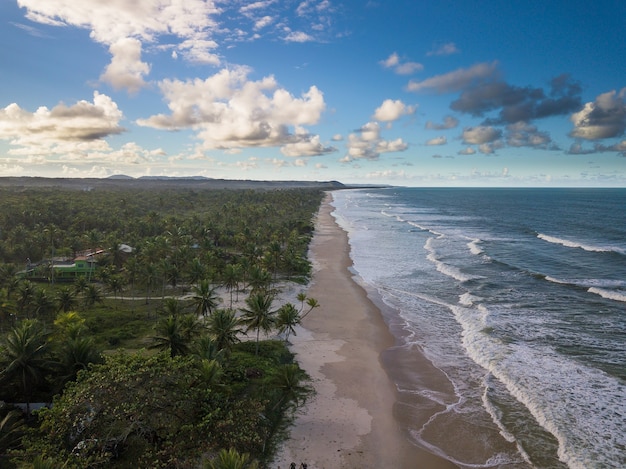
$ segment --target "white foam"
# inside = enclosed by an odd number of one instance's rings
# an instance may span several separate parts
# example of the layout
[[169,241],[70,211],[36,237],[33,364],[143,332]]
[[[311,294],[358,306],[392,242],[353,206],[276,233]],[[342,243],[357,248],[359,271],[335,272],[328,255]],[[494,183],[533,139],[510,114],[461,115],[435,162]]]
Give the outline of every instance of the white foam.
[[467,244],[469,248],[471,253],[475,255],[479,255],[483,253],[484,252],[482,248],[478,245],[482,242],[480,239],[474,239]]
[[609,299],[616,301],[622,302],[626,302],[626,293],[619,292],[614,290],[609,290],[593,287],[588,289],[588,292],[596,294],[604,298]]
[[541,239],[547,242],[560,245],[571,248],[577,248],[582,249],[586,251],[593,252],[614,252],[618,253],[623,254],[625,253],[624,249],[616,247],[611,246],[607,247],[601,246],[595,246],[576,241],[564,239],[540,233],[538,233],[537,238]]

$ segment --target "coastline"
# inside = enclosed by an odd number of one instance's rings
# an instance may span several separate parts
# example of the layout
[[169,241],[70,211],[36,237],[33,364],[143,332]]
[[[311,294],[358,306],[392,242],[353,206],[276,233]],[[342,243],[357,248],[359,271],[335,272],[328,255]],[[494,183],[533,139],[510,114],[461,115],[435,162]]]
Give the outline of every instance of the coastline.
[[272,466],[285,469],[294,461],[299,468],[301,463],[306,463],[310,469],[366,468],[392,467],[407,468],[451,469],[458,467],[448,461],[410,444],[394,417],[397,395],[395,387],[382,365],[380,354],[394,345],[394,340],[383,318],[383,314],[368,297],[364,289],[354,281],[349,269],[352,264],[347,234],[335,221],[331,214],[333,207],[329,204],[333,196],[329,193],[321,206],[317,216],[314,236],[309,250],[314,266],[314,273],[308,295],[317,299],[321,306],[303,320],[303,324],[291,340],[291,348],[302,368],[310,375],[316,393],[299,413],[291,429],[290,437],[283,445]]

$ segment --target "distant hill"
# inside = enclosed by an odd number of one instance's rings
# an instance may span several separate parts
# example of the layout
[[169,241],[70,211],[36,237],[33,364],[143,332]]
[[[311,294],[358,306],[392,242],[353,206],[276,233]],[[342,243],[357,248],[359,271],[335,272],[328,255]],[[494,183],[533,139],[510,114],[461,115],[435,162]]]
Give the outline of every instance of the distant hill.
[[269,190],[295,188],[319,188],[327,190],[342,189],[348,187],[339,181],[267,181],[212,179],[200,176],[188,177],[149,177],[133,178],[122,174],[100,179],[96,178],[52,178],[30,177],[0,177],[0,187],[26,190],[30,188],[52,188],[56,187],[69,189],[84,190],[123,188],[137,188],[146,189],[173,188],[206,189],[246,189]]

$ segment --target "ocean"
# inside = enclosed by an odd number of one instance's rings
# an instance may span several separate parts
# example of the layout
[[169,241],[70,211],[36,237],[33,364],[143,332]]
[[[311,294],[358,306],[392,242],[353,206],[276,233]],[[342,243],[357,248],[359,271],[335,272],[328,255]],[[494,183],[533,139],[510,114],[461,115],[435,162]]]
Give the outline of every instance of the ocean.
[[443,456],[463,468],[562,468],[581,469],[626,467],[626,189],[538,189],[387,188],[333,191],[334,218],[349,235],[354,274],[383,312],[397,345],[383,353],[382,361],[400,394],[394,413],[409,440]]

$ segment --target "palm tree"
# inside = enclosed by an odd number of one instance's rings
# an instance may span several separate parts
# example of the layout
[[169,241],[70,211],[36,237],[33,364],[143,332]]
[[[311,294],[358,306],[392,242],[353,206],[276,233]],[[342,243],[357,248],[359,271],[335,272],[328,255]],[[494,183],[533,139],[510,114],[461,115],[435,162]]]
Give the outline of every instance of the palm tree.
[[272,278],[270,272],[263,268],[257,265],[253,265],[250,269],[249,276],[249,284],[251,287],[253,292],[266,291],[271,283]]
[[115,299],[117,299],[117,295],[122,292],[124,284],[122,277],[118,274],[114,274],[109,276],[108,276],[105,282],[107,287],[109,291],[113,293]]
[[209,316],[213,311],[218,305],[218,297],[216,293],[216,288],[211,286],[208,280],[204,279],[199,284],[194,286],[192,290],[194,295],[192,299],[196,307],[196,314],[201,314],[206,317],[208,313]]
[[37,386],[43,382],[45,373],[48,368],[47,345],[46,336],[40,323],[35,320],[23,320],[9,332],[5,340],[3,362],[8,364],[0,374],[0,382],[4,383],[14,381],[20,389],[27,404],[27,413],[30,413],[30,400]]
[[98,287],[92,284],[88,285],[84,294],[83,300],[86,307],[90,308],[97,303],[102,303],[103,299],[102,295]]
[[241,277],[241,270],[238,265],[233,264],[229,264],[224,268],[223,279],[223,283],[225,287],[226,287],[230,294],[230,306],[232,309],[233,301],[233,291],[236,290],[238,295],[239,282]]
[[256,329],[256,354],[258,355],[260,331],[268,332],[272,329],[276,322],[276,311],[271,310],[273,300],[273,296],[268,293],[252,293],[246,300],[247,308],[239,309],[243,314],[242,319],[242,323],[247,326],[246,332],[251,329]]
[[[24,419],[21,411],[17,410],[9,410],[0,421],[0,458],[5,457],[8,450],[17,446],[22,436],[24,428]],[[0,408],[0,412],[4,412],[3,405]]]
[[32,301],[33,305],[34,313],[35,317],[42,317],[47,315],[55,310],[55,306],[52,300],[51,300],[44,289],[38,288],[35,291],[34,296]]
[[306,302],[309,307],[308,311],[307,311],[302,315],[301,319],[302,319],[308,315],[314,309],[320,307],[319,301],[311,297],[307,297]]
[[171,358],[180,355],[185,355],[188,350],[187,342],[186,342],[179,318],[180,317],[171,315],[169,317],[163,318],[156,324],[155,329],[157,335],[152,338],[153,343],[150,347],[161,350],[169,350]]
[[208,319],[208,329],[210,334],[214,340],[219,350],[224,350],[227,354],[231,350],[233,345],[241,340],[237,337],[243,330],[239,327],[240,322],[232,309],[217,309]]
[[306,293],[305,292],[301,292],[297,294],[297,300],[300,301],[301,305],[300,308],[300,312],[302,312],[304,308],[304,302],[306,301],[307,297]]
[[55,298],[57,305],[57,311],[67,312],[72,309],[76,302],[76,295],[74,291],[68,287],[61,287],[56,293]]
[[220,349],[218,346],[217,341],[208,335],[203,335],[194,342],[191,348],[191,353],[201,359],[205,360],[221,362],[224,357],[224,349]]
[[272,377],[271,383],[280,393],[279,401],[275,404],[275,408],[284,403],[289,403],[289,406],[297,407],[304,402],[312,390],[309,386],[303,384],[308,378],[305,372],[296,364],[285,364],[280,366],[276,372]]
[[173,316],[177,317],[183,315],[183,306],[181,302],[176,298],[170,298],[165,299],[162,306],[162,311],[167,315]]
[[20,282],[17,288],[17,300],[16,302],[19,313],[23,315],[25,312],[28,317],[28,310],[34,295],[34,287],[31,282],[26,280],[27,281]]
[[214,459],[205,462],[202,469],[258,469],[259,467],[257,460],[251,460],[248,453],[241,454],[232,448],[228,450],[222,449]]
[[286,332],[285,343],[288,343],[288,340],[290,333],[296,334],[294,327],[299,324],[300,324],[301,320],[299,313],[295,306],[291,303],[287,303],[279,308],[278,313],[276,324],[278,331],[282,334]]
[[77,375],[80,370],[87,369],[90,363],[102,363],[102,357],[95,347],[93,339],[89,337],[78,337],[69,338],[61,343],[57,355],[57,364],[58,370],[56,376],[56,382],[59,390],[63,388],[67,382],[76,380]]

